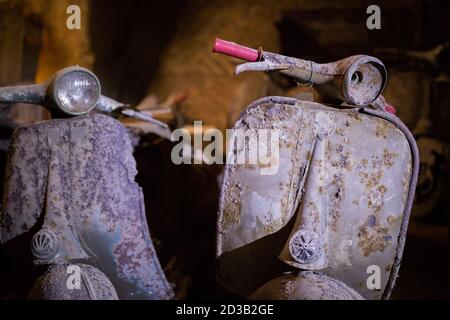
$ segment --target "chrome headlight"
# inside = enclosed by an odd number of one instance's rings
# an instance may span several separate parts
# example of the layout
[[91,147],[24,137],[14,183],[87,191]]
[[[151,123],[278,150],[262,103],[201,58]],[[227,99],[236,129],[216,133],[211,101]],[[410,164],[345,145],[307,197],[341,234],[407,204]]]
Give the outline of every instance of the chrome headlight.
[[79,115],[88,113],[96,106],[101,94],[101,89],[99,80],[93,73],[86,69],[78,67],[71,67],[60,71],[56,76],[53,83],[53,97],[58,107],[65,113],[72,115]]

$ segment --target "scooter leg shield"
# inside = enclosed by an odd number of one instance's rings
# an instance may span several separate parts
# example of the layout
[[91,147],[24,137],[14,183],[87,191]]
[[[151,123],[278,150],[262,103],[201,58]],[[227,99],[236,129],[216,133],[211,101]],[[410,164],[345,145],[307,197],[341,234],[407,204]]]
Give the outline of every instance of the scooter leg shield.
[[[230,140],[219,205],[217,257],[219,281],[225,289],[246,298],[257,289],[284,272],[297,270],[321,272],[330,279],[334,279],[354,290],[365,299],[387,299],[395,283],[402,256],[419,167],[417,146],[410,132],[398,118],[381,111],[359,107],[343,109],[333,108],[320,104],[282,97],[267,97],[255,102],[245,110],[235,125]],[[278,137],[278,145],[267,159],[258,158],[253,162],[240,163],[234,160],[244,151],[268,140],[265,135],[268,130]],[[374,272],[378,273],[377,289],[367,285],[368,278]],[[311,282],[311,273],[294,282],[302,287],[303,283]],[[247,139],[249,147],[242,147],[241,138]]]
[[162,270],[151,240],[146,220],[142,190],[134,180],[137,172],[127,131],[119,122],[108,116],[97,114],[91,114],[67,119],[56,119],[27,126],[17,130],[12,139],[8,164],[0,233],[2,243],[11,241],[25,233],[34,233],[31,245],[35,264],[43,265],[84,263],[92,266],[104,273],[114,286],[120,299],[168,299],[173,297],[173,291]]

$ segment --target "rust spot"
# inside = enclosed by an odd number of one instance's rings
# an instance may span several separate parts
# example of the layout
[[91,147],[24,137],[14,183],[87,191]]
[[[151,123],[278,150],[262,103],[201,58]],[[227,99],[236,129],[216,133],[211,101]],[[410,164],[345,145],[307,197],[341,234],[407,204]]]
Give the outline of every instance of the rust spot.
[[335,131],[338,135],[343,136],[345,135],[345,130],[342,128],[336,128]]
[[391,226],[396,224],[398,222],[398,218],[393,215],[389,215],[387,218],[387,221]]
[[348,116],[354,118],[356,121],[361,122],[362,120],[361,116],[359,115],[361,114],[355,113],[348,113]]
[[398,153],[393,152],[391,153],[385,148],[383,152],[383,163],[387,168],[391,168],[393,166],[395,159],[399,158],[398,157]]
[[389,132],[389,128],[386,126],[385,126],[383,122],[377,122],[376,125],[376,129],[375,133],[377,137],[382,137],[380,138],[386,139]]
[[340,209],[341,205],[342,195],[345,193],[342,174],[336,174],[333,176],[333,180],[331,184],[332,189],[328,191],[329,193],[329,199],[330,207],[329,205],[330,211],[329,209],[330,223],[331,221],[330,227],[332,231],[337,232],[337,224],[340,218],[341,214]]
[[380,221],[372,215],[364,225],[360,226],[358,235],[359,239],[358,245],[362,249],[363,253],[366,257],[372,253],[378,251],[382,252],[389,245],[392,238],[388,233],[388,229],[380,225]]
[[225,225],[232,224],[238,224],[240,221],[239,216],[240,218],[241,205],[240,201],[233,197],[228,201],[227,201],[223,211],[223,215],[222,217],[221,224]]

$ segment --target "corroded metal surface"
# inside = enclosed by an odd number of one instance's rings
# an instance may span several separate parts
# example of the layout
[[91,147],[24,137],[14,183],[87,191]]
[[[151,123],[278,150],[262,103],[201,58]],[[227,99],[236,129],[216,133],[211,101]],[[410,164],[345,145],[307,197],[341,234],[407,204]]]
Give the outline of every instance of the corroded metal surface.
[[43,105],[45,95],[46,85],[25,85],[21,86],[4,87],[0,88],[0,103],[27,103],[39,105],[39,104]]
[[[278,97],[270,97],[256,102],[244,112],[234,129],[276,128],[280,130],[280,150],[279,169],[276,175],[260,175],[260,165],[227,165],[221,193],[218,227],[218,251],[219,277],[224,287],[245,297],[264,283],[274,278],[283,267],[275,263],[277,256],[285,263],[296,268],[306,270],[320,270],[327,275],[345,283],[367,299],[378,299],[389,295],[398,272],[414,190],[416,169],[412,167],[416,159],[412,154],[411,142],[399,120],[382,112],[348,109],[334,109],[319,104]],[[302,229],[312,232],[321,240],[322,246],[312,246],[317,250],[315,258],[307,261],[293,251],[308,240],[295,241]],[[372,264],[381,268],[381,290],[371,290],[366,287],[367,269]]]
[[364,298],[351,288],[342,282],[322,274],[316,273],[309,271],[303,271],[296,275],[288,275],[277,278],[270,281],[259,288],[250,296],[250,299],[259,300],[363,300]]
[[31,244],[36,264],[66,264],[81,262],[94,266],[103,272],[113,284],[120,299],[168,299],[174,294],[162,271],[150,237],[145,216],[142,191],[134,179],[137,173],[131,145],[125,128],[117,121],[107,116],[95,114],[73,118],[47,121],[17,129],[12,139],[5,186],[4,205],[2,210],[0,236],[2,243],[13,240],[26,232],[37,232]]
[[356,55],[334,62],[323,64],[319,64],[313,61],[299,59],[268,52],[262,52],[261,57],[262,61],[245,63],[236,67],[235,73],[239,74],[246,71],[266,71],[277,70],[301,82],[315,84],[317,89],[325,94],[341,100],[349,104],[359,106],[365,106],[370,104],[377,100],[386,85],[387,76],[385,67],[381,61],[374,57],[363,55]]
[[61,265],[53,265],[40,277],[39,277],[31,290],[28,298],[34,300],[118,300],[117,293],[113,285],[105,275],[98,269],[86,264],[81,264],[75,265],[80,272],[78,288],[68,288],[67,285],[71,280],[67,271],[70,265]]

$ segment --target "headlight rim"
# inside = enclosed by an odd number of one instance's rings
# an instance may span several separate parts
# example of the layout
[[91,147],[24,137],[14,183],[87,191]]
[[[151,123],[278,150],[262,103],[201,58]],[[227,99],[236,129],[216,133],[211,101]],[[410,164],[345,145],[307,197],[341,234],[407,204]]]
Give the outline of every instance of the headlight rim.
[[[386,86],[387,82],[387,71],[385,66],[382,61],[375,57],[369,56],[359,56],[345,71],[343,77],[342,90],[343,96],[346,102],[353,105],[360,106],[367,106],[373,103],[383,92]],[[349,90],[349,86],[351,82],[353,73],[357,70],[359,66],[363,65],[365,64],[369,64],[375,67],[379,72],[382,78],[382,82],[378,91],[374,99],[368,99],[362,102],[358,99],[352,95],[352,94]]]
[[[93,110],[99,101],[101,96],[101,84],[97,76],[91,71],[85,68],[77,66],[72,66],[74,67],[69,67],[61,70],[56,73],[52,81],[51,90],[52,99],[56,105],[59,110],[64,113],[73,116],[77,116],[87,114]],[[80,112],[69,110],[62,101],[61,102],[58,96],[58,91],[59,85],[63,77],[66,76],[73,72],[79,72],[84,73],[88,75],[94,79],[98,87],[98,94],[96,98],[94,103],[87,109]]]

